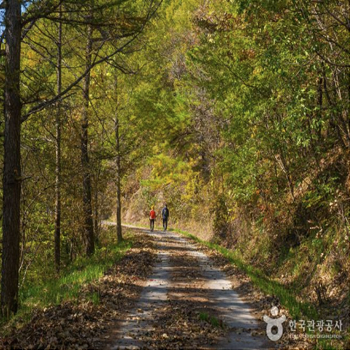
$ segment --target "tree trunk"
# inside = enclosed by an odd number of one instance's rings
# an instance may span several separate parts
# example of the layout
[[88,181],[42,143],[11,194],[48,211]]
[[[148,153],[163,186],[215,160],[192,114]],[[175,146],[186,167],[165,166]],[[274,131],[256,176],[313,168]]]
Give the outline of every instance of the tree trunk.
[[[91,180],[90,165],[88,151],[88,128],[89,122],[88,118],[89,102],[90,78],[90,71],[84,79],[83,94],[83,98],[84,104],[82,114],[82,121],[81,125],[82,129],[81,142],[81,158],[83,173],[83,201],[84,223],[84,238],[86,246],[86,254],[89,256],[94,253],[94,237],[93,222],[92,203]],[[91,66],[92,44],[92,27],[90,24],[88,27],[86,51],[86,66],[87,70]]]
[[123,239],[122,234],[121,213],[121,163],[120,144],[119,125],[119,121],[118,117],[116,117],[115,122],[115,126],[116,148],[116,155],[117,153],[116,162],[117,163],[116,170],[117,175],[116,173],[117,200],[116,214],[117,224],[117,234],[118,242],[121,242]]
[[[55,243],[55,265],[57,273],[61,272],[60,271],[60,253],[61,219],[61,102],[59,99],[56,114],[56,134],[55,145],[56,151],[55,188],[55,232],[54,237]],[[62,22],[59,23],[58,35],[57,50],[58,48],[57,57],[57,94],[61,94],[62,88]],[[62,19],[62,4],[59,9],[60,11],[60,19]]]
[[94,236],[96,241],[98,242],[99,238],[100,230],[99,209],[98,186],[99,181],[100,177],[101,167],[100,169],[101,165],[99,162],[98,168],[99,167],[95,177],[94,185],[95,189],[94,194]]
[[21,184],[20,146],[21,114],[20,87],[20,57],[21,35],[21,2],[18,0],[8,0],[6,3],[6,16],[5,20],[6,26],[6,61],[5,65],[6,69],[5,98],[4,104],[5,114],[4,153],[3,196],[3,242],[2,265],[1,294],[1,311],[3,316],[9,317],[11,312],[16,313],[18,306],[19,255],[20,233],[20,206]]

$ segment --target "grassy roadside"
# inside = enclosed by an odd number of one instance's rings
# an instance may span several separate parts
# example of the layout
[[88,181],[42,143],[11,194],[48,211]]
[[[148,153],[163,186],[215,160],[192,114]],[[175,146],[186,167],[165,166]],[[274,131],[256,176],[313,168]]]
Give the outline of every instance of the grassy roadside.
[[56,305],[66,301],[78,301],[80,291],[82,286],[98,279],[111,267],[124,256],[127,251],[132,247],[132,237],[127,233],[124,241],[119,244],[114,240],[110,241],[102,247],[97,247],[94,254],[91,258],[83,257],[79,258],[70,266],[61,272],[60,277],[54,276],[41,284],[36,286],[29,286],[21,290],[19,295],[20,303],[20,307],[18,312],[10,321],[2,320],[0,322],[1,327],[9,326],[20,323],[26,323],[31,317],[34,310],[41,309],[52,305]]

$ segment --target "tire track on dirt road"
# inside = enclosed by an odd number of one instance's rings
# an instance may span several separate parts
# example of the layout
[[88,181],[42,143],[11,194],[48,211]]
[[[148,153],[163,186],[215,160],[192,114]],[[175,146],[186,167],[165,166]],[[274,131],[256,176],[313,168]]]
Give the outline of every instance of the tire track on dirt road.
[[169,253],[164,249],[165,243],[159,233],[153,232],[149,232],[147,233],[157,240],[158,248],[159,250],[157,258],[157,262],[154,267],[153,272],[142,292],[140,298],[135,307],[129,314],[126,320],[121,324],[119,329],[115,335],[118,339],[111,347],[112,350],[116,349],[137,348],[143,347],[142,339],[146,333],[152,332],[153,314],[167,299],[167,294],[170,282],[170,274]]

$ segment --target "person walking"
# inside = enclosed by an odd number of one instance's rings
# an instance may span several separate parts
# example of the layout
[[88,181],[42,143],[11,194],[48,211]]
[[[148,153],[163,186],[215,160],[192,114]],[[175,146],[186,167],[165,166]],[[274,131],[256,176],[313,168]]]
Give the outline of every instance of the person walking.
[[154,229],[154,224],[156,217],[156,213],[153,206],[151,207],[150,216],[150,230],[153,231]]
[[164,204],[164,208],[162,210],[163,227],[164,231],[168,230],[167,229],[169,215],[169,211],[167,207],[167,204]]

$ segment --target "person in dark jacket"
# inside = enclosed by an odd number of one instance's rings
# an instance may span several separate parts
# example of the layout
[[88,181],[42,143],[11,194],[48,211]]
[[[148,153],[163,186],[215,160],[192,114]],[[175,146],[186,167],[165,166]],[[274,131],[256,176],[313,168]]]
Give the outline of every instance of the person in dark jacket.
[[164,231],[168,230],[167,229],[169,215],[169,211],[167,207],[167,204],[165,204],[163,209],[162,210],[163,227]]

